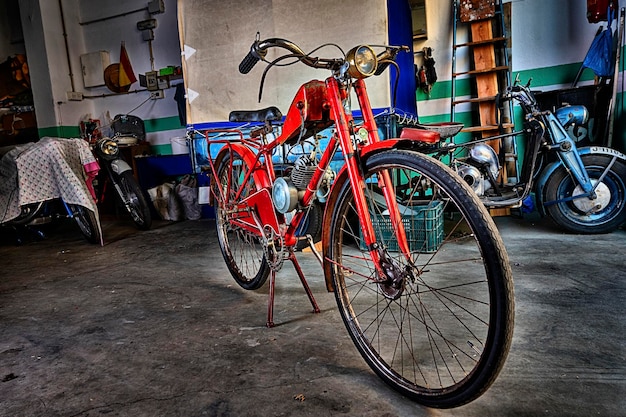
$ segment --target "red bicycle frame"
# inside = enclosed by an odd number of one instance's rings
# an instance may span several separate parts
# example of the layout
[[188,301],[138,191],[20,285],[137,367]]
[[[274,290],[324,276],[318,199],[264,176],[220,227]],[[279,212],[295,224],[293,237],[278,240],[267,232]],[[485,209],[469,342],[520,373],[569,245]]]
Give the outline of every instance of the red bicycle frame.
[[[278,146],[294,140],[298,135],[303,123],[334,125],[336,129],[320,159],[318,167],[308,185],[301,200],[302,206],[306,207],[311,203],[320,184],[328,166],[339,146],[343,149],[345,165],[351,185],[356,197],[356,208],[360,218],[365,220],[363,233],[364,241],[376,262],[380,258],[375,244],[374,231],[363,193],[364,181],[358,162],[361,154],[365,153],[369,146],[381,142],[371,106],[369,100],[364,80],[356,80],[353,85],[362,112],[363,122],[361,126],[357,126],[351,112],[346,111],[344,105],[349,93],[346,88],[342,88],[334,77],[329,77],[325,83],[318,81],[311,81],[300,88],[289,109],[284,122],[281,135],[269,143],[265,143],[257,138],[245,138],[242,131],[217,129],[205,131],[207,141],[212,144],[220,143],[224,146],[215,160],[220,160],[226,152],[236,152],[241,155],[247,165],[252,168],[244,179],[245,184],[251,175],[260,191],[243,200],[233,209],[242,213],[234,221],[238,227],[242,227],[252,233],[261,234],[256,221],[252,217],[250,208],[255,207],[263,226],[269,226],[278,234],[282,234],[288,247],[296,243],[295,233],[304,215],[304,211],[298,211],[286,229],[281,233],[280,226],[284,221],[283,216],[275,212],[268,190],[275,180],[274,169],[271,156]],[[400,249],[409,258],[410,252],[393,190],[385,185],[391,183],[391,179],[384,173],[378,180],[384,195]],[[227,133],[239,135],[238,139],[211,139],[211,135]],[[216,165],[210,158],[212,175],[217,175]],[[396,143],[391,140],[387,146],[378,146],[377,149],[391,147]],[[330,117],[330,122],[324,123],[324,117]],[[225,196],[215,196],[225,202]],[[368,135],[360,134],[364,128]],[[238,198],[243,190],[237,190]],[[358,135],[358,142],[353,140]]]
[[[400,140],[381,141],[367,92],[364,80],[360,79],[352,83],[362,114],[362,123],[357,125],[351,111],[346,109],[346,102],[350,100],[348,87],[340,83],[332,76],[323,82],[315,80],[302,85],[295,96],[283,123],[281,134],[269,143],[262,134],[247,137],[241,130],[212,129],[205,131],[206,143],[224,145],[215,158],[209,158],[211,174],[217,179],[217,168],[226,155],[236,152],[250,168],[237,184],[248,184],[252,178],[257,190],[250,195],[243,196],[244,189],[231,190],[233,182],[230,177],[225,189],[218,187],[219,191],[211,197],[230,212],[229,220],[233,227],[242,229],[263,239],[265,229],[270,228],[276,236],[281,236],[287,248],[293,248],[297,241],[296,232],[305,215],[305,210],[298,210],[290,222],[286,224],[284,215],[274,209],[270,190],[276,178],[271,156],[279,145],[297,143],[303,128],[321,130],[332,126],[336,129],[320,158],[319,163],[299,201],[301,208],[311,204],[335,153],[341,145],[345,162],[338,178],[343,178],[346,174],[354,194],[357,213],[363,221],[363,239],[377,270],[379,278],[386,276],[381,266],[381,250],[375,239],[374,229],[364,194],[365,183],[360,162],[371,153],[395,147]],[[384,172],[376,179],[383,194],[400,251],[410,261],[411,255],[399,209],[389,173]],[[289,258],[293,263],[315,311],[319,310],[294,255],[293,250],[289,249]],[[272,269],[268,315],[268,326],[273,326],[272,313],[275,271]],[[318,256],[325,269],[327,288],[333,290],[326,267],[332,260]],[[220,139],[213,136],[225,134],[236,137]],[[328,237],[323,237],[322,245],[328,249]]]

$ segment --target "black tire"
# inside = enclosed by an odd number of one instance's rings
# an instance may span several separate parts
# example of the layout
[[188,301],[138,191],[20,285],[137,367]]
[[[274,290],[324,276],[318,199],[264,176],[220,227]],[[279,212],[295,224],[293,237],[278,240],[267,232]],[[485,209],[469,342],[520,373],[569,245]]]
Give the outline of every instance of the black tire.
[[[583,198],[567,202],[562,202],[546,206],[546,211],[556,224],[570,232],[584,234],[595,234],[608,233],[615,230],[626,221],[626,164],[621,160],[616,160],[612,167],[604,177],[597,189],[598,198],[593,201]],[[563,199],[582,192],[564,166],[560,166],[546,181],[544,196],[544,202],[548,202]],[[609,155],[597,154],[588,154],[581,157],[590,178],[594,182],[599,179],[613,158]],[[589,212],[592,205],[597,205],[593,213]]]
[[[262,243],[257,236],[253,235],[246,231],[233,225],[229,218],[233,215],[228,209],[230,205],[258,190],[251,175],[247,183],[242,184],[245,175],[250,169],[242,158],[237,153],[230,153],[222,159],[217,171],[217,178],[213,185],[214,189],[213,196],[225,195],[227,191],[221,191],[230,189],[230,195],[226,195],[226,202],[217,197],[215,201],[216,223],[218,240],[222,254],[228,268],[236,282],[244,289],[253,290],[260,288],[265,283],[270,271]],[[235,194],[242,188],[244,189],[239,198],[235,201]],[[227,187],[230,181],[232,186]]]
[[130,215],[133,222],[139,230],[149,230],[152,224],[152,218],[147,198],[134,177],[132,171],[125,171],[118,175],[114,173],[112,175],[116,176],[115,180],[119,187],[120,194],[117,195],[119,201]]
[[68,204],[69,209],[71,212],[73,217],[81,232],[87,241],[94,244],[101,243],[101,233],[95,213],[85,207],[78,205]]
[[[486,391],[496,378],[504,363],[511,343],[514,323],[514,300],[512,274],[504,245],[492,219],[475,194],[462,179],[440,162],[415,152],[392,150],[371,156],[365,163],[365,192],[378,244],[382,249],[385,273],[382,277],[376,273],[372,259],[363,244],[351,187],[348,181],[343,184],[331,219],[329,255],[334,266],[331,270],[337,303],[343,320],[354,343],[368,364],[385,382],[404,395],[426,406],[448,408],[468,403]],[[397,249],[397,240],[385,219],[385,201],[377,184],[377,175],[382,171],[389,172],[404,212],[403,221],[411,247],[411,263]]]

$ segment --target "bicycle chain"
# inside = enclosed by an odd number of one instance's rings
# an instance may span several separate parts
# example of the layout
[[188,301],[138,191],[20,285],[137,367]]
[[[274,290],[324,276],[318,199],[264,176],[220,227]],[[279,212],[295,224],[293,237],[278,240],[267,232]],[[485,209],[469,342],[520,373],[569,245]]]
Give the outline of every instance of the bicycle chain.
[[263,231],[264,233],[264,243],[263,248],[265,257],[271,270],[276,271],[280,270],[287,256],[283,237],[279,234],[275,233],[272,228],[266,226]]

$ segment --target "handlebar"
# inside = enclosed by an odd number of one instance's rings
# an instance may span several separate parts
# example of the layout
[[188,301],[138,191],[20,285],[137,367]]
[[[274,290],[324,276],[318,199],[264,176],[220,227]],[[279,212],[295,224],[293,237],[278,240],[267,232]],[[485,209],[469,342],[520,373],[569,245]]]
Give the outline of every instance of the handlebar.
[[305,53],[299,46],[292,42],[281,38],[270,38],[262,41],[258,39],[253,43],[249,52],[239,65],[239,72],[246,75],[256,64],[259,60],[264,59],[269,48],[278,47],[288,51],[301,62],[310,67],[321,69],[334,69],[339,67],[345,61],[342,59],[327,59],[312,57]]
[[519,74],[512,86],[507,87],[505,91],[498,94],[500,98],[499,100],[504,100],[513,99],[518,101],[521,105],[525,107],[531,112],[540,111],[536,99],[530,89],[530,79],[526,85],[522,85],[519,81]]
[[[259,40],[259,35],[257,32],[257,38],[253,43],[248,54],[244,57],[239,66],[240,73],[245,74],[249,73],[260,60],[264,60],[268,50],[275,47],[284,49],[290,53],[288,56],[294,57],[307,66],[318,69],[338,70],[345,62],[345,57],[332,59],[313,57],[306,53],[296,44],[288,40],[280,38],[270,38],[263,40]],[[374,75],[380,75],[394,60],[398,52],[410,50],[405,46],[385,46],[385,51],[377,55],[378,61],[378,67]]]

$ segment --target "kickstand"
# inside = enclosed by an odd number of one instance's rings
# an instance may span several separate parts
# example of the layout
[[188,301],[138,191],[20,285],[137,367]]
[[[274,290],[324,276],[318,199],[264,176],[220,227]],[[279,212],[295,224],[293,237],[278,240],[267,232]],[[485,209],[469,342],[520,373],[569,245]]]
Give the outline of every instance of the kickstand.
[[[319,313],[320,311],[319,307],[314,297],[297,259],[293,251],[291,251],[288,258],[292,263],[299,277],[305,291],[313,308],[314,313]],[[266,325],[270,328],[275,326],[273,319],[273,310],[275,290],[275,286],[276,270],[271,270],[270,281],[267,322]]]

